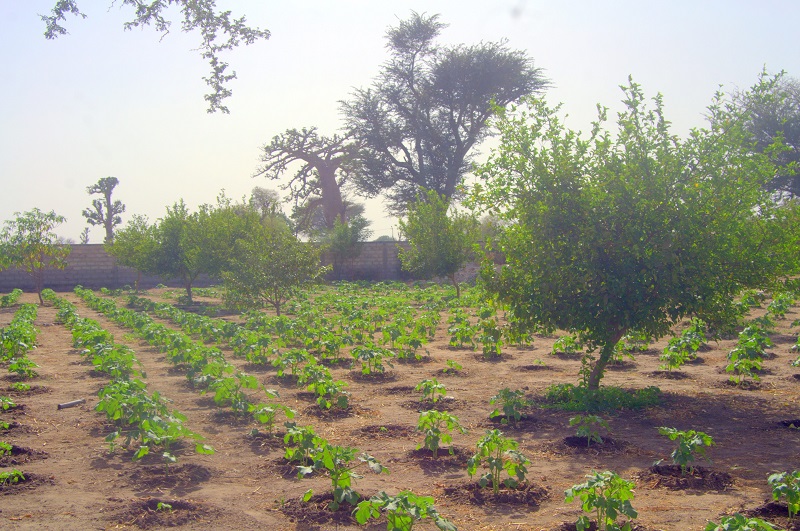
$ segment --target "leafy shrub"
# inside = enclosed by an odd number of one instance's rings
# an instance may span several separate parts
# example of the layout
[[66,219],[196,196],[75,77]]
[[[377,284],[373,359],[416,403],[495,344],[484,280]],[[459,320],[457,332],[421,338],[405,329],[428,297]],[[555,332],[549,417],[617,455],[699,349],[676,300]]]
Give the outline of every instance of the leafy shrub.
[[[424,447],[432,452],[434,460],[438,457],[438,452],[441,443],[448,444],[452,443],[452,436],[449,432],[457,430],[464,434],[466,431],[459,423],[459,419],[454,415],[447,412],[440,412],[436,410],[430,410],[421,413],[418,421],[417,430],[425,434],[425,438],[423,442]],[[451,447],[449,451],[452,456],[453,452]],[[422,445],[417,447],[418,450]]]
[[603,440],[599,434],[598,428],[610,429],[608,422],[596,415],[578,415],[569,419],[569,426],[573,427],[577,426],[576,437],[587,438],[587,448],[592,442],[596,442],[602,444]]
[[641,409],[659,404],[661,400],[661,392],[658,387],[650,386],[643,389],[630,391],[617,387],[601,387],[596,390],[590,390],[585,386],[575,386],[571,384],[553,384],[547,389],[545,399],[545,406],[568,411],[600,412],[607,411],[614,411],[622,409]]

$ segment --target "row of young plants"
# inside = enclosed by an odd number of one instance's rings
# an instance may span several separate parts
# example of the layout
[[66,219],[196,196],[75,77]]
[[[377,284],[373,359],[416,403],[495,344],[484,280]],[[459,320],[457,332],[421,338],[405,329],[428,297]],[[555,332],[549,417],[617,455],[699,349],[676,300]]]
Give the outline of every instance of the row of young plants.
[[37,317],[38,312],[36,304],[23,304],[17,310],[8,326],[0,329],[0,363],[7,364],[8,371],[15,374],[20,379],[34,378],[37,374],[35,370],[39,366],[28,357],[28,353],[35,348],[37,338],[39,331],[33,324]]
[[[695,354],[702,341],[698,342],[693,335],[702,335],[704,331],[703,323],[693,321],[690,326],[688,332],[684,332],[681,337],[682,341],[689,347],[685,349],[691,354]],[[709,529],[736,529],[736,527],[730,527],[736,522],[742,519],[742,522],[746,522],[752,524],[758,520],[756,519],[745,519],[739,515],[735,515],[731,517],[724,517],[720,525],[725,527],[712,527],[718,524],[709,524]],[[680,434],[681,437],[685,436],[690,440],[694,439],[702,442],[706,441],[705,435],[698,432],[678,432],[671,428],[663,428],[665,431],[664,435],[670,436],[670,434]],[[678,451],[682,447],[692,446],[683,440],[679,441],[679,448],[673,454],[673,461],[678,465],[681,453]],[[443,420],[439,419],[439,423],[444,422],[446,426],[448,421],[451,423],[450,429],[452,429],[452,424],[453,420],[457,424],[457,419],[453,418]],[[426,447],[428,447],[428,442],[429,438],[426,434]],[[606,492],[602,488],[600,494]],[[487,484],[491,479],[487,477]],[[596,521],[600,522],[603,519],[599,519]],[[442,443],[446,441],[441,438]],[[608,529],[615,529],[612,527],[608,527]],[[607,505],[605,501],[601,503]],[[683,463],[680,467],[684,468]],[[710,442],[710,438],[708,438],[709,444]],[[791,507],[790,509],[790,517],[791,515]],[[581,428],[579,427],[579,433]],[[667,433],[668,430],[671,433]],[[789,474],[788,472],[783,474]],[[767,530],[767,527],[763,528]]]
[[99,401],[95,409],[105,414],[108,421],[113,422],[114,430],[105,437],[112,451],[121,443],[124,447],[134,449],[133,459],[138,460],[156,450],[160,451],[167,474],[171,464],[176,462],[180,442],[187,439],[196,441],[195,452],[203,454],[214,454],[214,448],[202,443],[203,437],[187,428],[184,424],[186,417],[178,411],[171,408],[169,400],[156,391],[149,393],[145,381],[146,376],[132,349],[126,345],[115,343],[113,336],[96,321],[78,316],[76,305],[56,295],[52,290],[43,290],[42,297],[57,309],[57,319],[72,332],[72,346],[79,350],[82,357],[91,362],[95,371],[108,375],[112,380],[98,391]]
[[[0,363],[8,364],[8,370],[21,379],[29,379],[37,376],[35,369],[39,366],[29,358],[28,354],[36,345],[39,330],[32,325],[39,313],[35,304],[23,304],[17,309],[8,326],[0,329]],[[16,468],[0,471],[0,486],[14,485],[27,480],[25,474]],[[10,307],[17,303],[23,292],[19,289],[16,289],[0,298],[0,307],[5,308]],[[20,406],[9,396],[0,396],[0,412],[5,412]],[[6,441],[0,440],[0,458],[6,455],[11,455],[14,447]],[[16,381],[10,387],[17,391],[26,391],[31,389],[30,385],[21,381]],[[10,423],[0,418],[0,429],[6,430],[10,427]]]
[[[176,323],[188,334],[196,335],[206,341],[220,342],[225,337],[233,347],[234,354],[245,348],[245,358],[252,363],[263,364],[270,362],[277,368],[278,377],[286,376],[287,368],[300,385],[315,393],[317,404],[323,409],[339,408],[346,409],[349,405],[349,395],[346,391],[346,382],[334,380],[329,370],[317,362],[316,358],[305,348],[292,348],[281,350],[288,342],[282,337],[251,330],[237,324],[218,319],[213,319],[181,310],[169,304],[155,302],[143,297],[131,296],[128,300],[133,307],[153,312],[156,316]],[[249,404],[240,389],[259,389],[259,385],[254,377],[236,375],[240,390],[235,389],[234,381],[229,380],[223,385],[218,382],[210,382],[215,389],[215,399],[231,394],[231,405],[237,413],[250,413],[263,424],[268,424],[267,429],[271,432],[275,414],[279,412],[292,419],[295,412],[274,402],[258,404]],[[277,392],[263,388],[270,399],[277,398]],[[282,316],[275,319],[277,323],[293,322]],[[271,418],[265,423],[264,418]],[[267,348],[271,356],[267,355]]]
[[12,306],[17,303],[17,302],[24,292],[20,288],[16,288],[7,294],[0,296],[0,308],[7,308]]
[[[168,361],[184,369],[192,386],[204,393],[213,393],[213,399],[216,405],[222,407],[229,407],[234,414],[240,417],[250,416],[259,423],[264,424],[271,430],[277,415],[282,412],[288,418],[294,417],[294,411],[274,401],[279,397],[277,392],[263,386],[256,377],[238,370],[227,361],[219,348],[206,346],[195,341],[185,333],[171,329],[156,321],[147,314],[123,308],[119,308],[113,300],[99,297],[93,291],[77,286],[74,291],[90,308],[101,313],[119,325],[133,330],[135,334],[165,354]],[[259,402],[251,401],[251,392],[264,394],[266,400]]]

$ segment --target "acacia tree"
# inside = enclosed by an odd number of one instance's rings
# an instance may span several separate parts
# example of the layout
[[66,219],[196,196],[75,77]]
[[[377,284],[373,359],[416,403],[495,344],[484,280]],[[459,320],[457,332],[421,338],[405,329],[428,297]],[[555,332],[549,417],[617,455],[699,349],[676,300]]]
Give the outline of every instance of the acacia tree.
[[320,266],[320,253],[318,248],[312,244],[302,242],[285,230],[277,230],[272,227],[259,226],[237,241],[226,271],[222,275],[225,288],[225,300],[228,305],[237,309],[258,308],[271,305],[280,317],[282,307],[300,288],[321,278],[328,269]]
[[511,50],[502,42],[439,47],[434,42],[445,25],[438,20],[438,15],[427,16],[412,12],[412,16],[387,32],[387,47],[391,55],[370,88],[356,90],[351,101],[341,102],[349,133],[359,143],[364,170],[353,179],[359,192],[371,198],[386,192],[391,212],[399,214],[424,190],[433,190],[448,200],[457,194],[464,175],[471,170],[473,148],[490,133],[486,123],[492,112],[492,102],[502,107],[546,86],[543,76],[524,52]]
[[[168,33],[172,22],[164,17],[163,12],[173,5],[178,6],[182,12],[181,30],[185,32],[199,31],[201,38],[201,43],[198,49],[202,58],[208,61],[211,71],[209,77],[203,78],[212,91],[204,96],[209,105],[208,113],[219,111],[229,114],[229,109],[221,102],[233,93],[225,85],[237,77],[235,72],[226,73],[229,64],[220,59],[220,52],[231,50],[242,44],[249,45],[260,39],[269,39],[270,31],[246,26],[245,17],[231,18],[231,11],[217,11],[216,0],[193,1],[187,0],[152,0],[146,3],[139,0],[121,0],[120,5],[134,9],[134,18],[124,24],[124,29],[129,30],[137,27],[152,26],[164,36]],[[69,32],[61,24],[69,14],[86,19],[86,14],[81,12],[75,0],[57,0],[49,15],[40,15],[40,19],[46,24],[44,36],[48,39],[54,39]]]
[[[326,228],[332,230],[337,220],[346,223],[346,202],[343,197],[342,188],[358,168],[357,156],[358,148],[349,138],[336,135],[329,137],[319,135],[316,128],[290,129],[280,135],[274,137],[270,143],[265,145],[260,159],[262,163],[253,177],[261,176],[274,180],[281,179],[291,166],[297,166],[297,170],[284,187],[290,194],[289,200],[294,201],[297,210],[303,211],[312,215],[318,208],[322,211]],[[300,218],[301,230],[306,230],[308,225]]]
[[125,205],[118,200],[112,202],[111,198],[114,188],[120,183],[116,177],[107,177],[99,179],[94,185],[87,187],[87,193],[92,194],[101,194],[104,198],[92,200],[92,207],[83,210],[82,214],[86,219],[88,224],[95,226],[99,225],[104,227],[106,233],[104,243],[109,244],[113,242],[114,234],[114,228],[122,222],[120,215],[125,211]]
[[41,294],[44,285],[44,270],[48,268],[62,269],[67,266],[66,259],[71,250],[69,246],[61,244],[53,229],[67,220],[62,216],[58,215],[53,211],[45,212],[36,208],[25,213],[15,212],[15,219],[5,221],[5,226],[0,236],[0,266],[15,267],[25,271],[32,277],[40,304],[44,304]]
[[[482,181],[475,192],[480,205],[510,222],[499,239],[507,264],[498,271],[488,266],[482,273],[490,289],[511,306],[515,316],[530,323],[578,331],[591,348],[600,350],[583,382],[590,389],[597,389],[616,344],[631,329],[662,337],[681,317],[717,310],[743,288],[765,285],[796,270],[797,232],[786,222],[790,213],[770,200],[764,186],[775,176],[776,167],[766,154],[752,151],[746,113],[723,94],[717,94],[709,108],[710,127],[693,130],[685,141],[671,134],[659,94],[650,109],[639,86],[631,82],[624,89],[626,109],[618,115],[616,133],[607,131],[604,110],[587,140],[561,123],[558,112],[540,99],[527,99],[528,110],[500,114],[501,143],[478,173]],[[762,98],[765,87],[763,83],[751,89],[751,98]]]
[[[783,73],[770,77],[763,71],[761,76],[766,88],[759,97],[754,98],[750,91],[742,91],[735,94],[735,102],[748,113],[746,127],[759,151],[771,151],[779,163],[778,173],[768,184],[768,189],[795,197],[800,196],[800,80],[789,77]],[[779,149],[775,149],[775,140],[779,138]]]
[[444,197],[433,191],[430,191],[410,206],[406,218],[399,221],[399,229],[402,236],[408,240],[408,249],[399,248],[399,256],[403,269],[423,278],[440,277],[448,278],[456,289],[457,297],[460,297],[460,288],[455,275],[473,255],[472,249],[477,239],[479,223],[472,215],[453,211]]

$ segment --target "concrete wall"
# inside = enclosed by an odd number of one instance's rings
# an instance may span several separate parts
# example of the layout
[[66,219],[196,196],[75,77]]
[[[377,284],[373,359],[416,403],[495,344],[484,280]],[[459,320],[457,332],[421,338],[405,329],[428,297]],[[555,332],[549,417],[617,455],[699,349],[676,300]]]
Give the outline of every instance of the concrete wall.
[[[68,265],[64,270],[45,270],[44,275],[44,286],[59,291],[68,291],[79,285],[94,289],[105,287],[112,289],[134,284],[139,273],[130,268],[117,265],[115,259],[106,253],[102,244],[75,244],[67,259]],[[411,280],[410,275],[402,270],[398,254],[398,245],[406,245],[398,242],[365,242],[359,255],[334,264],[331,255],[323,255],[322,263],[334,265],[333,271],[327,276],[327,280],[368,280],[372,281],[395,280]],[[9,269],[0,272],[0,293],[6,293],[15,288],[26,290],[34,290],[34,282],[24,271]],[[139,287],[148,288],[161,283],[171,286],[180,286],[180,282],[155,276],[142,276]],[[460,281],[474,277],[475,265],[467,266],[459,276]],[[203,286],[214,282],[206,277],[201,277],[194,285]]]

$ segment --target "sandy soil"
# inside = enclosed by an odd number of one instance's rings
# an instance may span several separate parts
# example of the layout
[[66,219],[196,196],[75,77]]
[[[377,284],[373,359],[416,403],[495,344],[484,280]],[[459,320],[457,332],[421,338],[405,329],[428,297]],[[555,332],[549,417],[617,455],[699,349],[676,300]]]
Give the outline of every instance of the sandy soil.
[[[800,431],[783,426],[782,421],[800,418],[800,370],[790,367],[796,334],[788,325],[800,315],[795,309],[781,322],[760,384],[747,390],[729,385],[723,367],[734,340],[716,342],[676,378],[666,378],[656,372],[666,339],[605,375],[604,384],[635,388],[658,385],[664,393],[663,405],[643,411],[626,411],[607,416],[612,430],[610,443],[588,449],[567,444],[574,431],[567,422],[574,413],[534,408],[517,427],[503,427],[489,419],[489,398],[502,388],[524,389],[528,397],[539,398],[552,382],[577,382],[579,359],[551,356],[552,338],[538,338],[529,349],[505,348],[501,361],[487,362],[475,351],[449,348],[444,318],[435,341],[428,345],[431,360],[419,363],[396,363],[384,378],[365,379],[346,366],[331,368],[335,378],[348,381],[353,408],[347,417],[319,417],[312,395],[275,376],[275,369],[246,367],[267,386],[279,390],[282,402],[298,411],[297,424],[314,426],[316,432],[334,443],[356,447],[378,458],[390,471],[389,475],[366,474],[354,487],[364,495],[404,489],[435,497],[438,511],[463,530],[555,530],[580,516],[578,503],[564,504],[564,491],[593,470],[613,470],[638,484],[634,504],[643,530],[699,530],[725,513],[754,509],[770,499],[767,475],[800,467]],[[115,335],[116,341],[133,347],[146,372],[148,389],[161,391],[188,419],[186,424],[216,449],[216,455],[196,455],[189,444],[167,476],[156,455],[134,463],[128,450],[110,453],[104,438],[110,431],[103,414],[93,411],[104,377],[95,377],[71,345],[71,334],[55,320],[55,310],[48,306],[40,308],[36,326],[40,329],[39,346],[29,356],[41,366],[32,393],[11,392],[12,377],[2,375],[0,394],[12,396],[21,407],[0,414],[12,427],[0,432],[0,438],[26,451],[1,462],[2,470],[20,469],[30,480],[0,491],[0,529],[155,529],[180,525],[187,529],[360,529],[344,514],[324,520],[324,500],[304,507],[299,500],[309,487],[322,494],[330,484],[322,477],[298,480],[284,460],[281,438],[252,437],[253,422],[238,420],[188,385],[184,374],[169,365],[162,354],[90,309],[72,294],[61,294],[77,305],[81,316],[94,318]],[[494,426],[519,441],[521,451],[531,460],[527,501],[500,499],[475,489],[464,467],[477,439]],[[700,464],[710,472],[731,475],[731,486],[674,486],[647,471],[656,460],[668,458],[673,444],[657,433],[658,425],[703,431],[713,436],[716,445],[707,452],[713,462]],[[420,395],[412,389],[419,381],[436,376],[447,388],[449,412],[457,415],[469,433],[454,435],[454,456],[442,452],[438,461],[416,449],[423,439],[416,431]],[[440,373],[449,358],[464,366],[459,375]],[[83,398],[86,404],[57,411],[57,404]],[[0,310],[0,327],[9,323],[14,308]],[[247,365],[225,349],[226,357],[242,369]],[[173,510],[158,510],[158,502],[171,504]],[[24,294],[23,302],[34,302],[36,295]],[[417,528],[433,530],[433,524],[423,523]],[[365,529],[386,529],[383,522]]]

